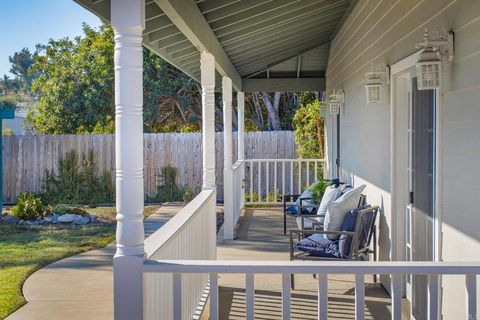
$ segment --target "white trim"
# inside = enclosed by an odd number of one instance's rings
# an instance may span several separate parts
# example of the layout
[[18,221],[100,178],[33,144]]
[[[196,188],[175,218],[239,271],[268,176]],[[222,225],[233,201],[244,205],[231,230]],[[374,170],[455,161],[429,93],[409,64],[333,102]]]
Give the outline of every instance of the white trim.
[[[404,232],[406,224],[399,224],[397,219],[401,219],[405,223],[405,218],[393,213],[394,209],[396,212],[400,208],[398,196],[398,187],[396,184],[397,162],[396,149],[397,145],[396,140],[396,128],[399,120],[395,118],[395,111],[396,107],[395,102],[396,95],[395,88],[395,80],[405,75],[410,69],[414,68],[418,59],[421,50],[398,62],[391,66],[390,82],[391,84],[391,160],[392,220],[392,226],[396,226],[392,230],[392,258],[396,259],[405,258],[405,253],[401,253],[405,243],[399,243],[398,231]],[[434,183],[433,234],[433,253],[435,262],[441,261],[441,244],[442,206],[442,198],[443,182],[441,169],[443,162],[442,152],[443,122],[443,88],[435,91],[435,170]],[[442,291],[438,295],[438,310],[441,311]],[[441,276],[438,281],[441,285]]]

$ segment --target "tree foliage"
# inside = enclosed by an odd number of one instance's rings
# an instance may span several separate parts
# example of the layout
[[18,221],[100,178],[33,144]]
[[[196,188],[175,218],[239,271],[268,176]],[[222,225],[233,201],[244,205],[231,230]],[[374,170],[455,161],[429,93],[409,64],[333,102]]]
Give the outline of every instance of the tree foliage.
[[21,80],[21,85],[23,93],[28,93],[30,89],[33,80],[36,76],[35,72],[30,72],[30,69],[33,64],[35,59],[36,53],[31,53],[28,48],[22,48],[19,52],[15,52],[14,55],[9,57],[9,61],[11,64],[10,72],[14,75]]
[[66,38],[57,41],[52,39],[45,45],[37,45],[38,54],[31,71],[40,75],[33,81],[32,90],[39,100],[36,110],[31,110],[27,117],[28,121],[37,132],[45,134],[76,133],[80,131],[91,132],[95,126],[99,125],[103,127],[107,125],[108,116],[112,117],[114,113],[113,94],[113,31],[106,25],[102,25],[98,31],[84,24],[83,29],[85,37],[77,37],[72,41]]
[[305,94],[302,98],[300,105],[293,118],[295,140],[298,149],[298,153],[301,158],[324,158],[324,118],[320,117],[320,105],[314,94]]

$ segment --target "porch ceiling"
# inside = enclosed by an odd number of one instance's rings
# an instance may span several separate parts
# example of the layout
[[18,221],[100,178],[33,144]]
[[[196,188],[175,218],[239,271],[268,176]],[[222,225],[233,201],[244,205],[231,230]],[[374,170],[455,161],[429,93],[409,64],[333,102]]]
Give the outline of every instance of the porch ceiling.
[[[324,88],[324,77],[330,41],[339,27],[355,0],[158,0],[145,0],[145,15],[146,25],[143,35],[143,45],[198,81],[200,77],[200,51],[206,50],[216,56],[217,84],[222,76],[230,76],[235,89],[247,91],[259,90],[319,90]],[[73,0],[106,21],[110,20],[110,0]]]

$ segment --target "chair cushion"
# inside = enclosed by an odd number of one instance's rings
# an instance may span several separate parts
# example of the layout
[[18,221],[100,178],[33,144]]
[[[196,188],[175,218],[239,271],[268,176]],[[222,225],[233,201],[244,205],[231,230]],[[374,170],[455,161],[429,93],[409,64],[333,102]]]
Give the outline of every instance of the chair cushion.
[[[310,200],[302,200],[302,206],[306,206],[308,207],[306,208],[303,208],[302,210],[302,214],[308,214],[312,213],[315,209],[314,207],[309,207],[308,206],[312,206],[315,204],[315,203]],[[297,199],[296,202],[295,202],[297,206],[300,205],[300,200],[303,199],[307,198],[311,198],[312,192],[312,191],[309,186]]]
[[339,188],[337,188],[332,185],[326,188],[320,204],[317,211],[317,215],[324,217],[326,214],[328,205],[339,198],[341,194],[340,193]]
[[327,239],[320,234],[314,234],[300,241],[295,244],[295,248],[301,251],[308,253],[313,256],[322,257],[334,258],[338,258],[340,255],[338,251],[338,242]]
[[[299,205],[295,204],[287,207],[285,213],[292,216],[296,216],[298,211],[298,206]],[[302,208],[302,214],[309,214],[309,210],[308,212],[307,208]]]
[[[347,213],[356,208],[357,208],[361,194],[365,187],[365,184],[359,187],[347,192],[341,196],[336,200],[327,206],[327,211],[324,222],[324,231],[340,231],[342,224]],[[332,235],[325,235],[329,240],[338,239],[338,236]]]
[[[356,224],[359,211],[372,207],[369,205],[362,206],[364,207],[354,209],[347,213],[342,224],[341,231],[345,231],[350,232],[355,231]],[[351,248],[352,240],[352,236],[345,235],[341,235],[339,241],[339,251],[345,258],[349,255]]]

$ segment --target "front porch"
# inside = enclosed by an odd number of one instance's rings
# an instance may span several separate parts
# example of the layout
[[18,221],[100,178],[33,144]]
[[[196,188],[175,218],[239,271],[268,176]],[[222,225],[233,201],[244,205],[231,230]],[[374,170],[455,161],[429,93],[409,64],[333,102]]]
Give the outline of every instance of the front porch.
[[[289,261],[289,236],[283,234],[283,214],[281,208],[247,208],[239,221],[235,240],[226,240],[217,246],[217,260],[227,260],[257,261],[261,260],[274,261]],[[280,274],[262,274],[255,277],[255,319],[282,319],[282,282]],[[219,319],[245,319],[246,302],[245,285],[245,276],[236,274],[219,274]],[[351,275],[328,275],[328,319],[349,319],[355,317],[355,277]],[[317,305],[318,293],[318,282],[310,275],[296,275],[295,280],[295,287],[291,294],[291,319],[318,319],[318,309]],[[388,294],[380,283],[375,284],[372,277],[368,275],[365,278],[365,319],[386,319],[391,318],[391,301]],[[287,229],[297,228],[294,219],[287,219]],[[201,319],[209,319],[209,309],[208,304]],[[401,319],[407,319],[404,315]]]

